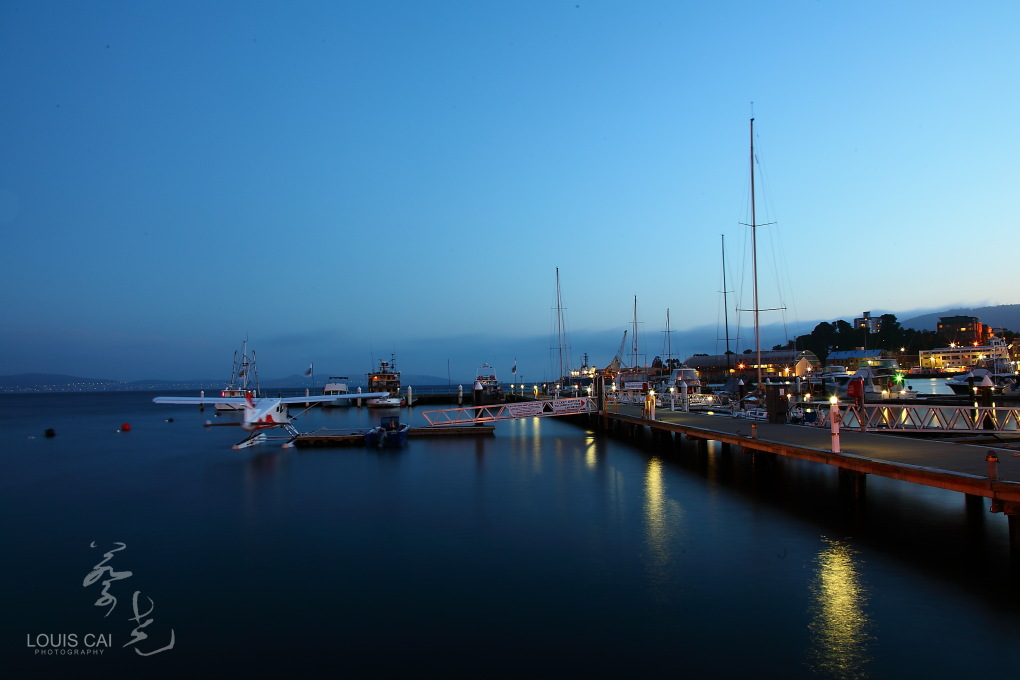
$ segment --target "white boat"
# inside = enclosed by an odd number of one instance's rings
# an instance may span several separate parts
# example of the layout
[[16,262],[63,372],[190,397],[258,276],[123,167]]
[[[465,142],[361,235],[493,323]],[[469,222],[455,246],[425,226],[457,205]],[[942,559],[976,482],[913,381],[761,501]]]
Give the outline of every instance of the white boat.
[[502,398],[502,391],[499,384],[494,367],[487,363],[483,363],[477,370],[475,379],[472,389],[475,402],[474,406],[487,405],[497,403]]
[[[258,384],[257,368],[254,349],[249,355],[246,341],[244,341],[240,355],[235,351],[230,382],[220,393],[220,397],[229,398],[245,397],[249,395],[256,399],[261,396]],[[224,403],[215,403],[215,410],[220,411],[244,411],[244,404]]]
[[[334,396],[341,397],[350,393],[347,383],[348,378],[345,376],[330,376],[321,393],[325,396]],[[339,398],[331,402],[323,402],[322,407],[334,407],[349,406],[352,400],[348,398]]]
[[406,403],[400,394],[400,372],[393,370],[395,361],[391,354],[391,361],[380,361],[380,369],[368,374],[368,392],[385,392],[389,395],[385,397],[376,397],[366,400],[366,406],[374,408],[387,408],[400,407]]
[[662,382],[654,386],[657,393],[668,394],[671,388],[679,395],[682,382],[688,394],[700,393],[702,388],[700,377],[696,369],[686,366],[681,367],[672,369],[668,378]]
[[954,394],[973,396],[977,388],[983,387],[990,383],[993,389],[999,388],[1015,376],[1011,374],[998,374],[987,368],[976,367],[967,373],[946,380],[945,384],[951,388]]

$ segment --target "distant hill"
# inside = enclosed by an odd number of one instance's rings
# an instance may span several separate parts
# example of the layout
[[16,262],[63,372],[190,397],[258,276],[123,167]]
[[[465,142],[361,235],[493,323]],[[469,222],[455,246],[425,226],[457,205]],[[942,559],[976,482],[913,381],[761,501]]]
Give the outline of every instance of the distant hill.
[[104,385],[110,387],[121,385],[120,381],[90,378],[57,374],[32,373],[0,376],[0,388],[13,389],[20,388],[31,389],[35,388],[52,387],[62,388],[74,386],[89,385]]
[[1016,332],[1020,332],[1020,304],[1011,304],[973,308],[961,308],[948,310],[943,312],[931,313],[904,319],[898,319],[902,327],[918,330],[936,330],[939,318],[950,316],[970,316],[979,318],[983,324],[997,328],[1003,328]]
[[[313,388],[313,378],[295,374],[288,377],[273,379],[266,379],[260,380],[260,386],[267,388]],[[406,385],[446,385],[448,382],[447,378],[421,374],[412,374],[401,372],[401,384]],[[345,373],[339,372],[330,375],[348,375],[348,384],[353,387],[367,385],[366,373]],[[328,380],[329,376],[317,374],[314,377],[314,388],[321,388]],[[471,384],[463,381],[454,381],[453,384]],[[474,378],[472,376],[469,381],[473,382]]]

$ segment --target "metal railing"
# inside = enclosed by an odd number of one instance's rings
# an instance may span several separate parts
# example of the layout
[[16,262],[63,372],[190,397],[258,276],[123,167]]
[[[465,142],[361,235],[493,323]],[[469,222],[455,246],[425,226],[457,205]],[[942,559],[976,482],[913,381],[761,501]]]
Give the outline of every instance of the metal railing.
[[533,417],[542,417],[597,412],[597,401],[591,397],[572,398],[497,404],[487,406],[465,407],[421,412],[431,427],[457,426],[466,426],[482,423]]
[[[1020,433],[1020,408],[1014,407],[893,405],[878,404],[867,404],[862,408],[855,406],[840,406],[840,427],[868,431],[932,433],[946,432],[951,433],[973,432],[992,433]],[[830,420],[827,416],[817,424],[827,426]]]

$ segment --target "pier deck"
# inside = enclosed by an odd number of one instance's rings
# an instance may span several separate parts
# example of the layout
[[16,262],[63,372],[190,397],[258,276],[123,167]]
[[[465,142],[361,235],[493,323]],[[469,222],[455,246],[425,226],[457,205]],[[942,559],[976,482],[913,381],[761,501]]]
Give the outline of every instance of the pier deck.
[[[983,444],[955,443],[840,429],[840,453],[833,453],[830,428],[778,424],[697,413],[657,410],[655,420],[643,418],[640,406],[621,405],[617,412],[603,414],[609,422],[631,427],[647,426],[659,432],[679,433],[694,439],[713,440],[750,450],[772,453],[831,465],[853,473],[872,474],[991,498],[993,511],[1002,511],[1013,518],[1020,514],[1020,455],[1009,448]],[[994,452],[997,459],[993,464],[988,461],[989,452]]]

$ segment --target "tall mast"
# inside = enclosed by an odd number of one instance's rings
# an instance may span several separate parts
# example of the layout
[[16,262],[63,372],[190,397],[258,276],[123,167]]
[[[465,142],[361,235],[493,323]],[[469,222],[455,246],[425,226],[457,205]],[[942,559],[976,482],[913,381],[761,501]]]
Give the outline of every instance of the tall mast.
[[562,301],[559,274],[559,270],[557,266],[556,271],[556,290],[557,318],[558,336],[557,334],[558,350],[559,374],[556,379],[561,381],[567,374],[569,359],[565,357],[566,348]]
[[666,364],[669,368],[669,362],[672,358],[671,345],[670,315],[670,311],[667,307],[666,314],[666,328],[665,332],[666,336]]
[[637,327],[637,307],[636,294],[634,298],[633,327],[632,336],[633,364],[635,368],[639,366],[639,349]]
[[753,296],[755,338],[757,369],[757,385],[760,390],[762,383],[761,351],[760,342],[759,309],[757,267],[756,233],[755,198],[754,165],[754,141],[753,124],[754,120],[753,116],[750,120],[750,168],[752,248]]
[[727,291],[726,276],[725,253],[725,237],[721,234],[722,244],[722,266],[724,305],[724,313],[726,352],[727,377],[729,377],[729,373],[731,366],[731,361],[729,340],[728,331],[728,312]]

